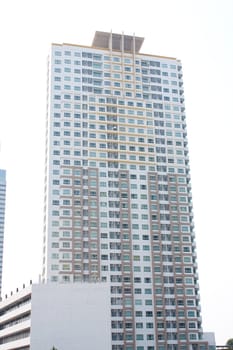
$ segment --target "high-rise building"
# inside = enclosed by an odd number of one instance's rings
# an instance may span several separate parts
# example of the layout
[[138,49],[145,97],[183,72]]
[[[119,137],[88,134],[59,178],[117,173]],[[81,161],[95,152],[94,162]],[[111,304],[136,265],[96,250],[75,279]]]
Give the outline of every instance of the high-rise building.
[[144,38],[96,31],[92,46],[64,44],[53,44],[48,65],[48,107],[47,120],[44,237],[43,282],[70,282],[99,280],[110,282],[111,300],[112,350],[207,350],[207,343],[203,340],[193,217],[183,83],[181,62],[175,58],[140,53]]
[[0,294],[1,296],[2,286],[2,274],[3,254],[4,234],[5,210],[5,206],[6,192],[6,171],[1,169],[0,170]]

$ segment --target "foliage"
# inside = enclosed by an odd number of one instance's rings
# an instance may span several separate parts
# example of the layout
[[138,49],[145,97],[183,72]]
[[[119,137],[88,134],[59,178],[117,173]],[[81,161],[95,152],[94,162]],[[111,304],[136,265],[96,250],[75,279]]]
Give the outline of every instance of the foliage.
[[226,344],[228,346],[232,348],[233,350],[233,338],[232,338],[228,340]]

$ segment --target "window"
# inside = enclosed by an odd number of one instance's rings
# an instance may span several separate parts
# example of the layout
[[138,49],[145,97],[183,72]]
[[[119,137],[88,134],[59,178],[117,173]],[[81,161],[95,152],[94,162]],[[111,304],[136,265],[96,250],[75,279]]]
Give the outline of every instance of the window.
[[143,334],[137,334],[136,336],[136,340],[143,340],[144,338]]
[[146,317],[153,317],[153,312],[151,311],[146,311]]

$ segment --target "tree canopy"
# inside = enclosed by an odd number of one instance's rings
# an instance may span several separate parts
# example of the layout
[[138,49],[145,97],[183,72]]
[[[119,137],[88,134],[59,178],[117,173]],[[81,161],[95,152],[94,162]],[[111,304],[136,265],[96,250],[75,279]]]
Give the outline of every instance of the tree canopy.
[[232,347],[233,349],[233,338],[231,338],[227,341],[226,345]]

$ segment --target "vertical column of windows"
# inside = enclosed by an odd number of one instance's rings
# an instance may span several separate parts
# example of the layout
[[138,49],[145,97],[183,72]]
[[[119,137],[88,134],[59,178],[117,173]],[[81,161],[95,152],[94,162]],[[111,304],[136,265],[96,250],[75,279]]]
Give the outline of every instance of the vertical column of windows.
[[[123,269],[122,264],[122,249],[121,236],[122,234],[121,229],[120,206],[119,174],[118,170],[113,168],[109,168],[108,173],[108,184],[109,188],[108,197],[109,198],[108,203],[109,227],[110,266],[111,297],[111,301],[112,315],[114,316],[113,321],[112,337],[113,345],[116,349],[121,348],[123,349],[124,335],[123,331],[124,327],[123,285],[122,273]],[[110,142],[110,146],[113,144]],[[115,318],[116,316],[118,320]]]
[[73,168],[73,174],[72,176],[74,185],[72,195],[72,209],[74,213],[73,221],[72,242],[73,247],[72,252],[72,263],[73,277],[74,281],[84,281],[84,267],[85,269],[84,260],[84,245],[86,249],[84,242],[85,231],[83,226],[84,216],[84,205],[86,198],[84,200],[84,195],[86,195],[86,191],[84,194],[83,181],[83,170],[81,166]]
[[60,221],[59,248],[59,271],[62,275],[60,278],[65,281],[73,281],[72,257],[72,253],[73,245],[72,238],[73,222],[72,224],[74,214],[72,208],[72,194],[74,186],[74,182],[72,176],[72,168],[68,166],[65,168],[61,167],[60,182],[60,192],[59,217]]
[[4,233],[5,213],[5,204],[6,188],[5,171],[0,169],[0,293],[1,295],[2,281],[2,269],[3,255],[4,237]]
[[125,348],[130,348],[134,349],[135,345],[134,340],[135,340],[134,309],[134,304],[133,275],[132,247],[132,233],[131,229],[130,194],[130,185],[129,172],[119,171],[119,184],[120,200],[121,234],[122,260],[121,262],[122,266],[122,291],[123,303],[124,325],[124,340]]
[[[48,263],[49,264],[48,268],[51,272],[51,281],[58,281],[59,265],[59,252],[60,244],[59,240],[60,210],[60,172],[59,168],[60,164],[60,137],[61,133],[60,129],[61,125],[60,119],[61,115],[59,110],[60,106],[56,105],[56,101],[60,100],[61,98],[60,94],[55,94],[53,97],[54,104],[52,106],[52,117],[50,120],[50,126],[53,131],[53,136],[50,141],[50,149],[51,155],[50,166],[50,170],[53,175],[52,185],[51,192],[48,197],[50,202],[48,208],[50,208],[50,213],[49,217],[50,223],[48,224],[52,232],[52,237],[47,237],[47,244],[50,244],[48,251],[50,255]],[[60,76],[54,76],[55,81],[60,81]],[[46,259],[44,255],[44,268],[46,268],[45,265]],[[60,64],[60,60],[56,62],[56,64]],[[53,88],[53,81],[52,86]]]
[[172,249],[174,260],[173,259],[174,279],[174,283],[176,302],[176,317],[177,337],[177,341],[185,341],[187,338],[187,331],[184,326],[184,322],[185,310],[186,306],[185,299],[183,284],[183,279],[182,256],[182,246],[180,230],[179,204],[179,200],[178,187],[176,181],[176,176],[170,175],[168,178],[168,189],[169,197],[171,202],[170,209],[170,221],[171,229],[172,245]]
[[[151,225],[151,232],[150,239],[153,250],[153,258],[152,263],[153,275],[153,279],[154,309],[154,316],[153,320],[155,331],[155,343],[157,347],[166,345],[166,333],[166,303],[171,300],[170,298],[166,298],[165,289],[164,290],[163,270],[164,264],[168,264],[171,259],[170,251],[166,247],[162,238],[162,226],[163,228],[163,232],[166,232],[165,224],[163,219],[167,219],[165,215],[168,204],[168,200],[159,187],[158,175],[150,173],[148,175],[148,187],[151,188],[149,202],[149,209]],[[164,217],[160,215],[163,213]]]

